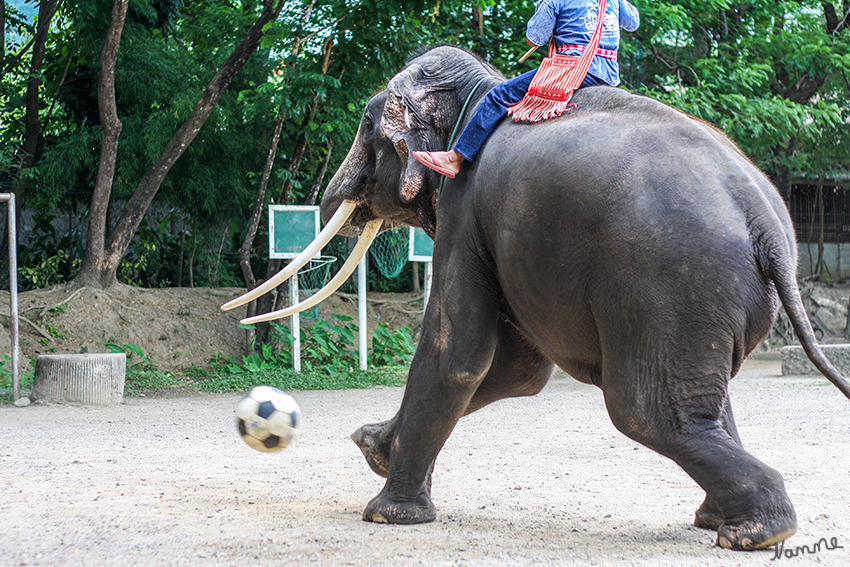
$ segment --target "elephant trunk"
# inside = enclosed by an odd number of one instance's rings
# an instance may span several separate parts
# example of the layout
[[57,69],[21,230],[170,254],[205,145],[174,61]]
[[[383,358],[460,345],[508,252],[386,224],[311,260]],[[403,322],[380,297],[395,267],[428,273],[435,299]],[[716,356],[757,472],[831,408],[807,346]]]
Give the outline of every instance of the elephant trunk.
[[347,156],[334,175],[325,190],[320,206],[321,214],[323,223],[328,224],[343,203],[348,200],[359,204],[363,200],[362,189],[365,179],[365,170],[368,166],[369,160],[362,146],[360,129]]

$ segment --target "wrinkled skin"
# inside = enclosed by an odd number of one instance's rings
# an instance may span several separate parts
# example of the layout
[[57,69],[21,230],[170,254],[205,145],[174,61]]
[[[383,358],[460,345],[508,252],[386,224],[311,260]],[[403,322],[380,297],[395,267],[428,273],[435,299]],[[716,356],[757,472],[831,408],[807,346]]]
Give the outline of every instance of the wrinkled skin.
[[796,516],[779,473],[743,450],[730,407],[727,384],[745,358],[770,331],[780,299],[803,334],[806,326],[794,276],[796,261],[795,237],[785,205],[772,185],[721,132],[655,101],[606,86],[581,89],[573,99],[578,108],[563,117],[531,125],[504,121],[488,141],[475,164],[466,164],[437,199],[439,177],[409,156],[411,151],[444,149],[465,100],[481,77],[485,87],[473,96],[469,115],[488,88],[502,79],[493,69],[461,50],[441,46],[417,57],[368,103],[354,145],[326,191],[321,210],[326,221],[344,198],[359,202],[349,233],[373,217],[421,226],[435,238],[433,286],[401,408],[390,421],[361,428],[352,435],[375,473],[387,477],[386,485],[364,510],[364,519],[377,522],[410,523],[434,521],[437,513],[430,496],[430,475],[437,455],[460,417],[502,398],[533,395],[542,390],[556,364],[576,379],[601,388],[612,423],[627,436],[674,460],[707,492],[696,514],[696,525],[718,531],[718,544],[737,549],[760,549],[789,537],[796,529]]

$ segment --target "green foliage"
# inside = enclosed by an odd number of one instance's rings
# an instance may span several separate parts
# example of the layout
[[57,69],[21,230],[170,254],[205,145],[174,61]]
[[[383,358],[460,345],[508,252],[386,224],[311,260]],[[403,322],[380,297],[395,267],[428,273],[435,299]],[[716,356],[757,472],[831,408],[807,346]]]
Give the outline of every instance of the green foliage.
[[62,340],[68,339],[68,334],[62,330],[65,327],[61,325],[57,326],[52,324],[44,320],[42,323],[44,327],[52,337]]
[[187,387],[187,383],[178,379],[174,373],[166,372],[156,368],[150,358],[145,355],[143,348],[133,343],[126,343],[121,345],[111,342],[104,343],[110,353],[124,353],[127,357],[124,394],[128,396],[137,396],[152,393],[173,390],[180,387]]
[[357,366],[357,360],[353,350],[354,344],[354,335],[357,329],[356,325],[351,317],[333,313],[333,323],[318,318],[304,341],[302,338],[302,366],[309,371],[314,368],[322,366],[340,370],[350,369]]
[[412,332],[409,327],[403,326],[394,330],[387,325],[379,322],[373,333],[371,362],[374,366],[408,365],[415,351],[415,347],[412,342]]
[[[301,368],[307,372],[319,371],[328,373],[349,372],[358,367],[358,356],[354,342],[357,325],[351,317],[334,313],[331,321],[317,320],[310,327],[301,329]],[[231,357],[227,362],[216,361],[215,366],[222,372],[237,374],[268,372],[278,369],[292,368],[293,362],[291,350],[295,340],[288,327],[272,322],[271,341],[260,346],[258,351],[253,348],[251,354],[243,355],[241,364]],[[391,330],[386,324],[379,323],[373,333],[370,359],[373,367],[408,365],[415,350],[412,340],[412,331],[406,326]],[[253,328],[249,325],[242,328]]]
[[65,282],[72,278],[79,269],[81,262],[79,258],[70,261],[67,252],[59,249],[55,255],[22,263],[18,270],[18,279],[20,290],[24,291],[42,288]]
[[111,353],[124,353],[127,357],[127,364],[128,368],[137,367],[141,369],[147,368],[152,369],[153,364],[150,358],[145,355],[143,349],[138,345],[131,343],[126,343],[122,346],[112,342],[107,342],[103,343]]
[[[269,25],[261,47],[225,92],[199,135],[165,178],[153,207],[179,217],[173,228],[151,218],[143,224],[120,269],[119,280],[137,286],[162,287],[190,281],[195,285],[243,285],[237,257],[278,114],[284,116],[283,128],[266,200],[279,203],[281,186],[290,181],[289,202],[299,205],[306,200],[331,145],[327,182],[353,141],[364,103],[423,45],[447,43],[470,49],[510,77],[538,66],[540,54],[517,66],[516,61],[525,50],[525,29],[536,0],[371,0],[291,1],[287,2],[277,21]],[[850,42],[845,5],[809,0],[735,4],[726,0],[633,0],[641,12],[641,26],[635,33],[624,33],[619,56],[623,86],[667,102],[712,123],[731,136],[758,165],[775,176],[850,177],[850,146],[846,125],[850,119]],[[66,281],[76,275],[100,150],[100,120],[97,104],[98,59],[112,3],[107,0],[64,1],[48,35],[38,110],[42,130],[33,169],[20,170],[30,53],[0,78],[0,187],[26,189],[24,207],[37,212],[36,226],[23,229],[20,263],[25,290]],[[112,195],[116,212],[195,106],[201,92],[258,15],[262,2],[135,0],[130,5],[115,76],[119,118],[123,121]],[[36,32],[31,17],[36,3],[6,3],[6,54],[16,53]],[[411,278],[405,273],[395,281],[370,273],[371,289],[408,291]],[[267,253],[262,226],[250,258],[256,274],[265,267]],[[50,218],[69,218],[70,231],[57,230]],[[473,5],[483,12],[483,28],[472,25]],[[303,148],[303,160],[296,166],[292,157]]]
[[[9,403],[13,403],[13,379],[11,369],[11,356],[4,354],[0,356],[0,404]],[[34,375],[34,371],[32,369],[24,371],[19,370],[20,390],[22,396],[27,396],[31,393]],[[34,361],[30,366],[34,369]]]
[[653,2],[635,0],[643,19],[633,41],[625,40],[620,59],[626,84],[715,124],[728,134],[758,165],[778,178],[790,179],[790,175],[817,177],[827,175],[841,177],[850,176],[850,150],[844,137],[833,143],[837,125],[847,125],[850,84],[847,79],[850,60],[850,33],[845,23],[828,21],[827,9],[840,8],[829,2],[802,1],[736,4],[723,0],[703,2],[688,0]]
[[[351,317],[334,313],[330,322],[319,319],[309,328],[301,330],[301,367],[308,372],[320,368],[331,369],[337,371],[346,371],[358,366],[356,353],[353,349],[354,345],[354,335],[358,328]],[[294,338],[288,327],[272,321],[271,341],[260,346],[260,352],[255,351],[248,355],[244,355],[241,367],[232,357],[224,367],[228,372],[254,372],[292,366],[291,348],[294,343]]]
[[[35,213],[32,218],[32,232],[25,244],[19,243],[17,250],[18,274],[19,290],[26,291],[63,283],[73,278],[80,269],[82,250],[79,227],[72,226],[70,230],[61,231],[56,227],[60,220],[59,216],[51,211]],[[0,273],[0,281],[8,285],[8,271],[3,269]]]
[[144,287],[167,287],[178,280],[178,261],[180,250],[181,236],[170,232],[168,228],[176,212],[172,209],[169,213],[164,216],[157,226],[151,226],[147,217],[142,221],[138,233],[139,242],[121,262],[118,271],[118,280],[123,283]]

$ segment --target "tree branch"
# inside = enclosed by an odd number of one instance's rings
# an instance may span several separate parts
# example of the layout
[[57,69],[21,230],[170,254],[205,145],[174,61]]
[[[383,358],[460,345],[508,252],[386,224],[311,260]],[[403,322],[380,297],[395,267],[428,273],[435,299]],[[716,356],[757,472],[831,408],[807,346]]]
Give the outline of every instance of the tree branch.
[[202,94],[190,116],[173,136],[153,165],[148,170],[132,195],[107,242],[106,249],[108,257],[107,262],[110,271],[114,274],[137,229],[167,174],[195,138],[210,115],[224,91],[256,50],[265,33],[265,26],[276,19],[286,0],[265,0],[263,11],[242,42],[236,47]]

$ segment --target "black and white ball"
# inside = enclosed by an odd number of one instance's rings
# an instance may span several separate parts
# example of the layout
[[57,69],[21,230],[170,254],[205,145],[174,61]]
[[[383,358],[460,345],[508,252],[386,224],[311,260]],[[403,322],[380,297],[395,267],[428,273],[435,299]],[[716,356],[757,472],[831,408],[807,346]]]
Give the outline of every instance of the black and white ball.
[[251,390],[239,403],[236,410],[237,428],[243,440],[253,449],[264,452],[277,452],[286,447],[297,436],[301,418],[299,406],[293,398],[279,389],[267,386],[258,386]]

